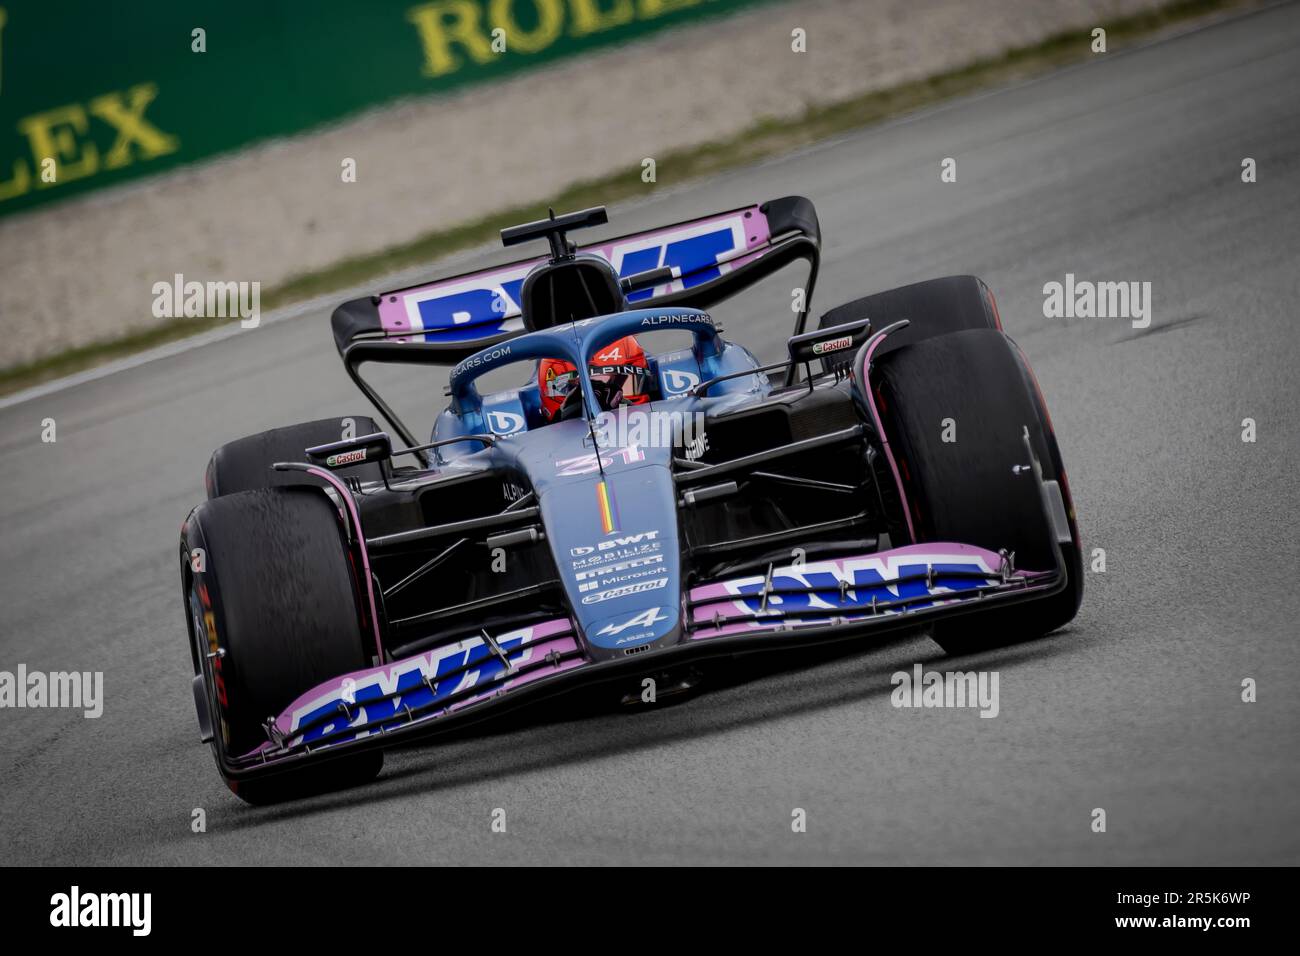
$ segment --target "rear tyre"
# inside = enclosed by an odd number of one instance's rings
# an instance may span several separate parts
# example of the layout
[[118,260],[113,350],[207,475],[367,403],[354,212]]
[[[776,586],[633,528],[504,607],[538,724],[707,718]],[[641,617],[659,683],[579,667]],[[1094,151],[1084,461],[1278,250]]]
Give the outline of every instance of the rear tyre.
[[[326,482],[299,471],[276,472],[271,465],[284,461],[305,462],[305,448],[341,441],[344,437],[345,422],[352,421],[351,434],[358,436],[373,434],[381,430],[373,418],[366,416],[351,416],[347,418],[332,418],[282,427],[242,438],[223,445],[214,452],[208,464],[205,479],[208,497],[213,498],[260,488],[309,484],[325,487]],[[377,481],[383,478],[380,463],[364,462],[335,471],[341,477],[355,477],[363,481]]]
[[[936,336],[972,329],[1001,329],[995,299],[987,286],[977,277],[966,275],[932,279],[870,295],[833,308],[820,317],[818,328],[826,328],[866,318],[871,320],[872,328],[877,331],[902,319],[909,320],[909,326],[889,336],[876,352],[877,358],[903,346]],[[823,360],[823,371],[847,370],[854,353],[847,351]]]
[[[246,755],[268,740],[262,725],[315,685],[369,665],[371,649],[364,640],[357,591],[337,509],[322,491],[307,486],[248,491],[211,500],[196,508],[184,526],[181,544],[182,574],[187,593],[191,639],[207,692],[208,712],[214,716],[214,753],[229,788],[250,803],[270,803],[372,780],[382,766],[382,754],[375,750],[261,778],[236,779],[226,775],[222,759]],[[202,570],[194,570],[193,550],[203,549]]]
[[[1058,449],[1036,386],[1020,353],[1006,336],[994,330],[970,330],[932,338],[897,349],[875,363],[873,382],[918,538],[922,541],[950,541],[1015,552],[1016,568],[1044,571],[1053,567],[1057,547],[1068,578],[1067,588],[1055,595],[1014,606],[936,622],[933,637],[948,653],[964,653],[1039,636],[1066,624],[1076,615],[1082,596],[1082,551]],[[1060,482],[1071,529],[1071,543],[1057,546],[1030,476],[1012,474],[1013,465],[1028,463],[1022,435],[1026,426],[1046,479]],[[943,441],[948,418],[956,441]]]

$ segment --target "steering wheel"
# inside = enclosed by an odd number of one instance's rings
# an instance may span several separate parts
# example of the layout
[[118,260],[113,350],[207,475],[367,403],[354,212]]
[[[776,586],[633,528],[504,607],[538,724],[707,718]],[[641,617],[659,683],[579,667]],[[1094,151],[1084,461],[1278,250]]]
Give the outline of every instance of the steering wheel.
[[[604,411],[612,411],[620,405],[623,399],[623,391],[604,381],[593,380],[591,384],[599,407]],[[556,419],[562,421],[583,417],[582,393],[580,388],[574,388],[566,397],[558,412]]]

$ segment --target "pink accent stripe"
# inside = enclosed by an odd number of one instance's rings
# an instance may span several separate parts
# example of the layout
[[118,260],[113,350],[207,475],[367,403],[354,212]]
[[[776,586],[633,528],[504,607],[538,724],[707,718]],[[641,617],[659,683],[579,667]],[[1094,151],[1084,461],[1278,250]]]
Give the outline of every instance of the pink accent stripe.
[[333,486],[342,499],[351,517],[351,524],[357,540],[357,547],[361,557],[367,595],[370,607],[369,617],[372,625],[377,656],[380,661],[385,659],[378,624],[377,606],[373,589],[373,583],[363,531],[355,503],[350,492],[336,476],[325,470],[314,466],[308,468],[307,472],[323,479]]
[[[470,273],[444,280],[440,280],[411,289],[383,294],[378,309],[382,327],[388,334],[412,332],[406,309],[406,298],[410,295],[417,295],[441,288],[450,288],[463,286],[467,289],[495,288],[514,280],[523,278],[533,267],[545,261],[545,257],[537,257],[525,261],[476,273]],[[516,309],[502,314],[499,319],[508,319],[520,315]],[[416,330],[418,335],[425,330]]]
[[[818,572],[832,565],[842,574],[847,563],[866,561],[887,562],[892,559],[920,556],[930,559],[937,557],[958,557],[979,562],[993,574],[1000,563],[1000,556],[986,549],[961,543],[940,541],[914,544],[877,552],[822,559],[808,559],[802,569],[796,569],[791,565],[773,567],[773,575],[799,575],[809,571]],[[755,574],[699,585],[691,589],[690,598],[694,601],[716,598],[730,601],[738,596],[749,597],[753,595],[739,595],[728,588],[747,583],[763,583],[764,574]],[[884,579],[883,585],[891,584],[891,579]],[[1026,574],[1043,573],[1022,571]]]
[[[908,500],[901,481],[901,476],[878,411],[870,381],[860,383],[893,475],[904,510],[908,531],[912,541],[916,541],[916,534]],[[881,336],[870,347],[863,363],[863,377],[869,379],[869,368],[873,354],[887,336]]]
[[[788,621],[776,619],[768,621],[744,620],[733,618],[718,628],[703,627],[690,634],[689,639],[698,641],[734,634],[772,631],[781,629],[796,630],[827,626],[833,618],[850,625],[874,619],[895,616],[905,613],[902,609],[885,609],[875,614],[855,610],[850,613],[825,612],[822,619],[810,618]],[[973,600],[954,595],[935,595],[931,607],[951,605]],[[1024,591],[1037,590],[1042,586],[1029,586]]]
[[[802,568],[786,565],[773,567],[773,575],[800,577],[806,574],[833,571],[840,580],[852,580],[849,565],[865,563],[895,570],[894,565],[914,556],[924,559],[928,565],[938,561],[958,560],[975,562],[991,576],[996,576],[1001,557],[985,548],[953,542],[927,542],[866,554],[859,554],[823,559],[807,560]],[[689,595],[691,600],[696,602],[708,600],[731,601],[740,598],[754,598],[754,594],[741,594],[733,589],[746,584],[763,584],[764,574],[752,574],[735,578],[707,583],[692,588]],[[854,585],[850,588],[866,590],[892,586],[897,575],[874,582]],[[825,591],[835,590],[833,586],[820,588]]]
[[[303,708],[323,699],[340,695],[350,681],[355,686],[369,685],[377,677],[395,674],[417,661],[426,672],[437,665],[428,658],[444,648],[435,649],[405,658],[340,675],[310,689],[299,696],[275,719],[276,726],[286,737],[295,738],[297,733],[293,726],[293,715]],[[522,660],[515,663],[529,663],[544,660],[549,653],[569,654],[580,649],[572,622],[566,617],[531,626],[498,633],[496,638],[505,639],[512,635],[521,635],[526,647],[507,650],[507,654],[513,659],[522,652]],[[527,684],[587,664],[584,658],[570,658],[549,669],[541,669],[518,675],[500,685],[443,709],[430,711],[416,719],[415,723],[423,723],[489,698],[503,691]],[[482,638],[471,636],[446,648],[484,645]],[[251,750],[245,757],[276,749],[269,741]],[[368,733],[379,733],[376,728]]]
[[[454,712],[470,705],[478,703],[498,693],[531,683],[542,678],[553,676],[576,667],[584,666],[585,661],[578,658],[571,658],[556,665],[551,669],[531,671],[505,682],[501,686],[473,696],[449,707],[447,712]],[[561,639],[540,644],[530,648],[530,661],[544,659],[547,654],[553,651],[563,654],[570,653],[578,648],[575,636],[570,636]],[[507,650],[507,654],[515,653]]]
[[[276,720],[278,728],[287,735],[293,732],[292,717],[295,711],[325,696],[340,694],[349,680],[356,686],[368,684],[376,677],[400,671],[411,662],[427,658],[434,652],[459,645],[475,646],[486,643],[479,637],[469,635],[461,641],[379,665],[339,675],[313,687],[304,692],[283,710]],[[500,638],[521,631],[530,631],[525,638],[525,643],[541,642],[530,648],[529,661],[541,658],[551,649],[567,652],[577,649],[576,637],[572,635],[573,624],[565,617],[526,628],[500,632],[493,637]],[[512,680],[507,686],[525,682],[533,675],[527,674]],[[507,651],[509,656],[518,653],[517,648]],[[538,671],[540,677],[552,672]],[[558,634],[565,634],[564,638],[552,638]],[[580,664],[584,662],[576,659],[571,663]]]

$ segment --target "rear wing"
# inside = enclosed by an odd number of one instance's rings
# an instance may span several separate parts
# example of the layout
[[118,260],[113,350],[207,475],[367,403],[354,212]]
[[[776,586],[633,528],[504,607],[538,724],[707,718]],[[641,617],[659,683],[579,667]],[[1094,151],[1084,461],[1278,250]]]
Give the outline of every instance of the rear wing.
[[[794,259],[804,258],[816,267],[820,242],[819,224],[813,204],[804,197],[788,197],[577,248],[607,259],[624,279],[660,268],[671,269],[672,281],[627,295],[631,307],[680,306],[704,309],[742,290]],[[390,361],[451,365],[486,347],[527,331],[519,306],[519,292],[526,274],[546,257],[537,257],[353,300],[338,306],[332,317],[333,335],[341,356],[352,361]]]
[[[705,309],[751,286],[794,260],[807,260],[811,270],[804,302],[810,303],[819,265],[820,229],[814,205],[805,197],[791,196],[579,247],[575,251],[602,256],[624,279],[660,269],[671,270],[671,281],[627,294],[630,307],[669,306]],[[348,301],[334,311],[331,322],[335,343],[351,377],[410,445],[414,439],[356,371],[360,363],[371,362],[453,365],[485,348],[529,331],[519,305],[520,290],[529,271],[547,258],[537,257]],[[796,333],[803,331],[807,307],[796,321]]]

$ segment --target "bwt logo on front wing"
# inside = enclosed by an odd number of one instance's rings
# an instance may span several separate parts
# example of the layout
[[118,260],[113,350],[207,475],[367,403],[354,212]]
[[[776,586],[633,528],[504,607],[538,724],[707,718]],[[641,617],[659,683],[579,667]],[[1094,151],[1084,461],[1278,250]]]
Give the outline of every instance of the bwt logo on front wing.
[[[418,710],[488,680],[503,671],[505,666],[481,638],[472,638],[351,678],[344,678],[340,683],[294,709],[288,730],[291,734],[301,731],[301,743],[312,743],[325,738],[330,743],[338,743],[382,732],[381,725],[391,719],[398,724],[408,709]],[[519,647],[533,636],[533,628],[529,627],[496,636],[497,644],[513,665],[525,662],[531,657],[532,649]],[[463,670],[468,665],[475,665],[470,671]]]
[[[875,556],[838,562],[811,562],[799,570],[790,566],[773,571],[769,585],[760,577],[728,582],[727,586],[753,614],[758,615],[766,604],[776,614],[816,610],[836,611],[852,608],[870,607],[873,601],[887,602],[911,599],[910,608],[915,609],[930,605],[917,599],[927,597],[943,598],[947,594],[977,590],[996,575],[980,561],[960,555],[927,555],[923,557],[898,556],[882,559]],[[777,592],[764,599],[763,592],[769,589]],[[989,579],[980,579],[976,574],[989,574]]]

